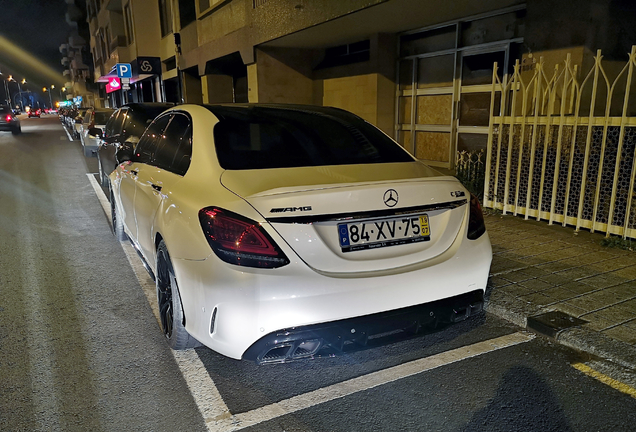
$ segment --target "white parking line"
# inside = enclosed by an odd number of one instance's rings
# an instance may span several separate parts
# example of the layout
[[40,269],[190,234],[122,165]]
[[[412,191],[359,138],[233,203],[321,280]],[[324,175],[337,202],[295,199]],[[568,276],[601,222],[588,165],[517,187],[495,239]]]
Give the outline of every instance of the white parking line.
[[[207,424],[217,418],[229,417],[230,413],[215,385],[194,349],[180,351],[171,351],[201,414]],[[120,243],[156,318],[159,324],[159,314],[156,296],[155,285],[148,273],[143,266],[135,250],[127,240]],[[110,203],[93,174],[87,174],[90,183],[94,190],[110,224],[112,225]]]
[[[322,388],[246,412],[234,415],[230,412],[204,366],[193,349],[172,352],[179,367],[210,432],[236,431],[248,427],[356,393],[370,389],[443,366],[530,341],[536,336],[526,332],[515,333],[465,346],[435,355],[385,369]],[[154,283],[147,273],[132,246],[127,242],[120,242],[130,263],[158,321],[159,321]],[[91,183],[110,222],[110,205],[103,192],[93,175],[88,175]]]
[[63,130],[65,131],[69,141],[73,142],[74,141],[70,134],[69,133],[66,127],[62,126]]
[[220,419],[207,426],[210,431],[235,431],[248,427],[327,402],[389,383],[449,364],[495,351],[501,349],[530,341],[535,337],[532,333],[521,332],[515,333],[466,346],[382,370],[336,384],[303,394],[247,412]]

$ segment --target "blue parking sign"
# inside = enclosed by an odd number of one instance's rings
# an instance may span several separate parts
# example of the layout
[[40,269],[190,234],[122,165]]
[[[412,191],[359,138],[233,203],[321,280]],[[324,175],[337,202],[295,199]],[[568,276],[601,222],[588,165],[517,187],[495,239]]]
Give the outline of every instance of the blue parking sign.
[[130,64],[128,63],[117,63],[116,65],[117,77],[120,78],[132,78],[132,69]]

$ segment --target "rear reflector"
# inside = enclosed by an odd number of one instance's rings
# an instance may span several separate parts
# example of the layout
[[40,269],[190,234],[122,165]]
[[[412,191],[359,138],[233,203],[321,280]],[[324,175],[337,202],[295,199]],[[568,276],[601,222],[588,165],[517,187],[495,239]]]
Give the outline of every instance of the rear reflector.
[[467,235],[468,239],[473,240],[477,239],[485,233],[486,229],[482,211],[481,206],[479,200],[476,196],[471,194],[468,233]]
[[199,218],[203,231],[210,246],[217,256],[224,261],[232,264],[251,267],[266,268],[276,268],[288,264],[289,260],[263,228],[257,222],[229,211],[213,207],[209,207],[199,210]]

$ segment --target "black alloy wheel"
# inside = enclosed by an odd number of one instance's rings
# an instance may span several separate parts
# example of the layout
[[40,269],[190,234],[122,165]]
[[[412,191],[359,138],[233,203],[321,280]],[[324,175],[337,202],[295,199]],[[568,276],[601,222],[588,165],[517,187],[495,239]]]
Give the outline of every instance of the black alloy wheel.
[[185,326],[185,320],[180,297],[179,290],[172,265],[165,242],[161,239],[157,251],[157,261],[156,284],[157,297],[161,327],[164,335],[170,347],[175,350],[181,350],[200,346],[199,342],[186,331]]
[[117,211],[116,204],[112,190],[110,192],[111,214],[112,226],[114,235],[118,241],[124,241],[127,239],[127,235],[124,230],[122,222]]
[[173,330],[174,315],[172,303],[172,290],[170,278],[170,273],[165,258],[162,253],[158,258],[160,264],[158,271],[156,282],[158,303],[161,326],[164,335],[168,340],[171,338]]

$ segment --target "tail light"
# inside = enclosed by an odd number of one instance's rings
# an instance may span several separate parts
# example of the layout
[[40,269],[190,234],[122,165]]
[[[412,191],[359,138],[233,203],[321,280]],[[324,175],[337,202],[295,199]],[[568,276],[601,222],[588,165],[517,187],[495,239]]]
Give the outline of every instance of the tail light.
[[480,204],[479,200],[476,196],[471,194],[469,222],[467,235],[468,239],[473,240],[477,239],[484,234],[486,230],[483,215]]
[[231,264],[250,267],[265,268],[276,268],[289,264],[289,260],[263,228],[256,222],[232,212],[213,207],[209,207],[199,210],[199,219],[206,238],[214,253],[222,260]]
[[11,115],[7,115],[5,119],[6,119],[7,122],[11,122],[13,118],[12,117]]

